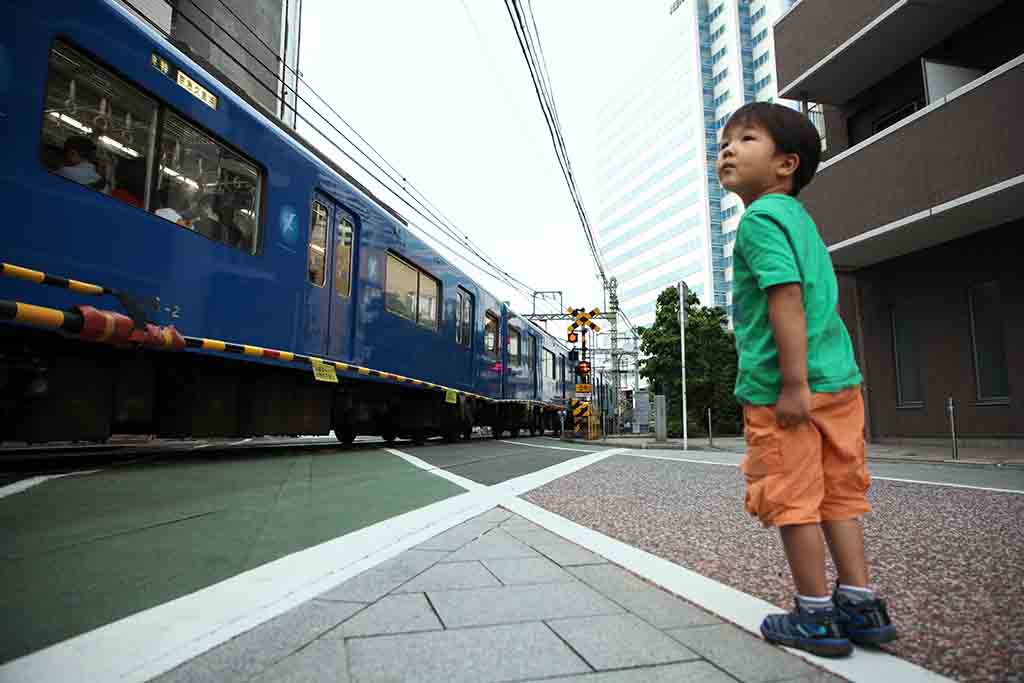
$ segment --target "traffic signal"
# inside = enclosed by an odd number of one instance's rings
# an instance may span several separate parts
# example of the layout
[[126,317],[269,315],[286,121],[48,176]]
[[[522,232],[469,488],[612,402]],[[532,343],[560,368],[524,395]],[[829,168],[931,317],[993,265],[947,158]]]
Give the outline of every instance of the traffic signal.
[[578,342],[578,334],[575,332],[569,332],[567,338],[569,343],[573,343],[574,344]]
[[577,371],[580,375],[588,375],[591,371],[591,365],[589,361],[584,360],[579,362],[576,367]]

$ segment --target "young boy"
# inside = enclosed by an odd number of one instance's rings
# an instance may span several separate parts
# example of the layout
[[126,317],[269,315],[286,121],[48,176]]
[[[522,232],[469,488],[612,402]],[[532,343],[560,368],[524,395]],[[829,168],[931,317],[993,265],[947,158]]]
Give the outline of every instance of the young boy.
[[[747,452],[742,466],[747,482],[745,508],[766,526],[778,526],[797,592],[794,612],[765,617],[760,629],[767,640],[827,656],[849,655],[853,645],[886,643],[898,637],[883,602],[869,590],[861,516],[870,509],[865,497],[870,481],[865,465],[864,410],[860,390],[861,376],[855,360],[849,335],[837,312],[837,283],[829,255],[812,220],[795,197],[812,180],[820,159],[820,136],[804,115],[781,105],[759,102],[746,105],[734,113],[723,130],[717,169],[722,186],[740,196],[745,205],[734,248],[734,323],[739,362],[735,394],[743,405]],[[826,581],[823,533],[839,574],[838,588],[830,594]]]

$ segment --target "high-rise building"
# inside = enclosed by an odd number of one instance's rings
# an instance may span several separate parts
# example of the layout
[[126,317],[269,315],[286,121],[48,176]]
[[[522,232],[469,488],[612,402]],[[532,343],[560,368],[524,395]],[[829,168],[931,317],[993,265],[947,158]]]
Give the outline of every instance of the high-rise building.
[[1019,447],[1024,441],[1024,286],[1019,235],[1024,231],[1024,144],[1018,131],[1024,100],[1024,50],[1020,38],[1024,4],[1015,0],[887,0],[869,3],[840,0],[804,0],[774,25],[780,91],[786,97],[823,104],[827,147],[817,176],[799,196],[816,221],[840,278],[840,312],[849,329],[863,374],[870,435],[876,439],[950,438],[952,416],[958,436],[981,438]]
[[175,44],[203,66],[220,77],[238,93],[270,114],[295,127],[295,115],[301,9],[301,0],[120,0],[127,6],[169,36]]
[[668,10],[667,25],[646,65],[613,96],[599,114],[598,180],[601,201],[597,224],[599,246],[610,273],[619,279],[621,308],[637,326],[653,323],[657,296],[667,287],[683,279],[704,304],[731,309],[731,251],[742,205],[737,196],[725,192],[718,182],[715,166],[720,130],[731,113],[749,100],[773,100],[777,95],[774,73],[772,23],[792,4],[792,0],[675,0]]

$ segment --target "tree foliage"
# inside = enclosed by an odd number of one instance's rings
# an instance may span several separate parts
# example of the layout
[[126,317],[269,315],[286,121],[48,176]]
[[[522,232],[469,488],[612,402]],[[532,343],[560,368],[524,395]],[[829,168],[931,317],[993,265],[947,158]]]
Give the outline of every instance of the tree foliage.
[[[707,409],[711,408],[714,433],[735,434],[741,433],[741,410],[733,395],[737,371],[737,356],[733,333],[727,329],[727,314],[722,308],[701,306],[698,297],[691,292],[687,297],[686,352],[686,394],[690,433],[707,434]],[[642,353],[647,357],[641,361],[640,374],[649,380],[653,392],[666,394],[669,434],[681,434],[680,405],[681,366],[680,349],[679,298],[677,288],[666,288],[659,296],[656,305],[656,318],[653,326],[640,329]]]

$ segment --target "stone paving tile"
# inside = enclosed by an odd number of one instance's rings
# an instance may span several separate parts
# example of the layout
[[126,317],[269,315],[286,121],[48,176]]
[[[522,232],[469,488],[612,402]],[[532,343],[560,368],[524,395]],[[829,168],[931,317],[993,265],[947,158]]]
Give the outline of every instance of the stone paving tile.
[[472,519],[496,525],[500,524],[511,518],[514,513],[503,508],[496,507],[481,515],[479,515]]
[[656,629],[633,614],[614,615],[555,620],[548,620],[548,625],[571,646],[573,650],[597,670],[616,669],[701,659],[698,655],[667,635]]
[[[406,593],[463,589],[489,587],[497,587],[501,585],[498,579],[482,564],[478,561],[468,561],[437,564],[396,589],[394,593]],[[520,559],[512,562],[528,561]]]
[[390,595],[373,604],[346,621],[339,627],[325,634],[324,638],[337,639],[350,637],[405,633],[417,631],[438,630],[443,627],[423,594],[403,594],[401,595]]
[[501,528],[514,537],[531,546],[544,545],[555,545],[567,542],[564,538],[552,532],[544,530],[531,530],[507,529]]
[[446,552],[434,551],[408,550],[346,581],[318,596],[321,600],[370,603],[379,599],[448,555]]
[[354,683],[389,681],[436,683],[483,683],[546,677],[589,671],[589,667],[578,657],[549,629],[542,623],[519,624],[348,640],[348,649],[351,677]]
[[602,564],[607,563],[606,559],[567,540],[563,540],[558,543],[547,543],[535,545],[534,549],[546,556],[563,567]]
[[497,529],[475,540],[471,541],[458,550],[448,555],[442,562],[455,562],[471,560],[498,559],[529,557],[540,557],[539,553],[507,533]]
[[544,679],[544,683],[736,683],[735,679],[704,661],[695,661],[683,663],[666,665],[554,678]]
[[525,558],[494,560],[484,560],[483,564],[503,583],[509,585],[524,585],[529,584],[574,582],[578,579],[548,559],[543,557]]
[[415,550],[425,550],[454,551],[491,530],[495,525],[479,519],[472,519],[453,527],[416,546]]
[[667,631],[670,635],[714,664],[746,683],[765,683],[799,677],[815,675],[820,671],[801,659],[730,624],[702,628],[680,629]]
[[701,625],[722,624],[722,620],[659,588],[649,584],[623,569],[611,564],[606,565],[569,568],[570,572],[601,593],[659,629],[679,628]]
[[500,525],[500,528],[509,532],[535,532],[548,531],[545,528],[522,517],[516,515]]
[[247,680],[337,625],[362,608],[360,604],[323,602],[314,600],[293,609],[193,659],[179,667],[153,680],[159,683],[230,683]]
[[546,584],[438,592],[428,592],[429,599],[447,628],[501,624],[548,619],[576,617],[623,613],[621,608],[581,582],[567,584]]
[[344,642],[337,640],[315,640],[306,647],[278,662],[252,680],[251,683],[310,683],[328,681],[335,683],[349,683],[348,666]]

